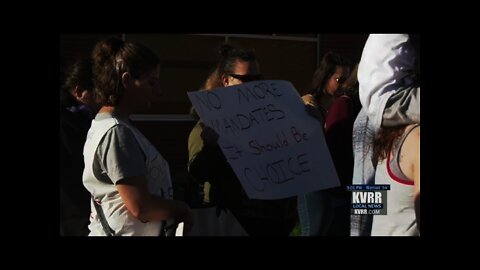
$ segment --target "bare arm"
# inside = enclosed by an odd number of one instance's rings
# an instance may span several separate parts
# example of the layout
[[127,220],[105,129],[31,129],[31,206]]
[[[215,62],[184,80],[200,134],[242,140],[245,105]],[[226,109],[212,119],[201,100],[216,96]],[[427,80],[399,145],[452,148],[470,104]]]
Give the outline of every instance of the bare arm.
[[418,127],[418,135],[416,139],[419,142],[415,145],[417,146],[415,152],[418,154],[415,156],[414,165],[414,197],[415,209],[417,224],[420,231],[420,130]]
[[129,212],[136,218],[143,222],[154,221],[162,221],[167,219],[174,218],[176,223],[183,222],[185,223],[184,227],[187,232],[190,229],[193,222],[192,217],[191,210],[185,202],[176,200],[167,200],[151,195],[148,191],[148,186],[147,179],[143,176],[139,176],[137,177],[131,177],[120,180],[117,182],[116,187]]

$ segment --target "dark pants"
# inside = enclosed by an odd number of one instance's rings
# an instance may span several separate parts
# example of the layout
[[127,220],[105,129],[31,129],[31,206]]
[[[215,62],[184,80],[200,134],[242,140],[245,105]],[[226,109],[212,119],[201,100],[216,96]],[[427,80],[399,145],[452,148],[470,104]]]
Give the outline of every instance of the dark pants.
[[302,236],[350,236],[350,207],[348,194],[344,194],[332,189],[327,189],[313,192],[298,196],[298,211],[302,234]]

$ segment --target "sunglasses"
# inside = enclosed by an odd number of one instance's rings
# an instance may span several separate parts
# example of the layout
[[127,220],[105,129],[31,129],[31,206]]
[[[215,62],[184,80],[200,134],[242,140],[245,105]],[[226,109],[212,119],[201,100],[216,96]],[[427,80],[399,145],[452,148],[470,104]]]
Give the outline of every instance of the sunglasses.
[[260,80],[264,77],[260,74],[256,74],[252,75],[252,74],[241,75],[235,74],[230,74],[228,73],[224,75],[230,76],[243,82],[248,82],[253,81]]

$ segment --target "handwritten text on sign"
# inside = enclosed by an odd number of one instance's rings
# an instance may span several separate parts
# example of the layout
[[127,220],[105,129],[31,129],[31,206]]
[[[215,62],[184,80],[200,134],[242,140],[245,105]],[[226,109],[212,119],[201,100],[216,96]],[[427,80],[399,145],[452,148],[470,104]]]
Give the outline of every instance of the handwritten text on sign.
[[298,195],[317,190],[339,186],[339,181],[326,144],[320,122],[308,114],[305,110],[305,106],[294,86],[289,81],[269,80],[250,82],[234,86],[205,91],[187,92],[191,101],[204,124],[216,130],[219,135],[218,143],[249,197],[257,199],[278,199]]

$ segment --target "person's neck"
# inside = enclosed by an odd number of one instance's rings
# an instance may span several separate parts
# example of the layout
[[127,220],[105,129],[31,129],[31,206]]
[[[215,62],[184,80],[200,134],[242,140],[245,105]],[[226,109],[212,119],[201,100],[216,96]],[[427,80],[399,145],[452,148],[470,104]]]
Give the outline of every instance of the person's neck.
[[125,121],[129,121],[130,112],[117,106],[102,106],[100,110],[99,109],[99,113],[108,113],[115,117]]

